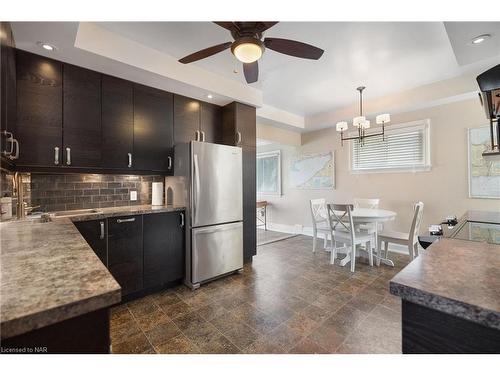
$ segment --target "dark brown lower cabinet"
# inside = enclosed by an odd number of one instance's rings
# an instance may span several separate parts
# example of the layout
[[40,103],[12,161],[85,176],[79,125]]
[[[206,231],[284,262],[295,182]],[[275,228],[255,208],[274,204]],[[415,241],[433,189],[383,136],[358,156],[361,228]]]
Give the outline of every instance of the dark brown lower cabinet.
[[144,288],[156,287],[171,283],[180,280],[184,277],[185,262],[184,253],[184,212],[170,212],[144,215],[143,231],[144,239]]
[[122,288],[122,296],[126,296],[129,294],[140,291],[143,287],[143,247],[142,224],[142,215],[134,215],[136,216],[113,217],[108,219],[108,268],[110,272]]
[[107,266],[107,222],[106,218],[101,220],[96,220],[76,222],[74,223],[77,228],[81,234],[105,266]]

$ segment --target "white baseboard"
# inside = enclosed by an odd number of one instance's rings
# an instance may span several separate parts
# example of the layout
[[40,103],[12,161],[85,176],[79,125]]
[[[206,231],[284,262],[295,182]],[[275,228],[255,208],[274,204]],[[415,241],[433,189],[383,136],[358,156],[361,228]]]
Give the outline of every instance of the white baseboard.
[[[267,229],[278,232],[292,234],[298,234],[305,235],[311,237],[313,236],[313,227],[304,227],[300,225],[292,225],[273,223],[267,222]],[[408,254],[408,251],[407,247],[403,245],[390,243],[389,246],[389,251],[397,253]],[[323,237],[323,234],[320,234],[320,237]],[[330,239],[330,235],[328,238]]]

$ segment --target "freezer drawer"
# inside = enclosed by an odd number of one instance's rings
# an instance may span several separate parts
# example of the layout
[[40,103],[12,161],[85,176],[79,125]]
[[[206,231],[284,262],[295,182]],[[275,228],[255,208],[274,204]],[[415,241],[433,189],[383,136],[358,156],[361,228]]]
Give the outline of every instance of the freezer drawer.
[[236,223],[225,224],[200,228],[192,228],[192,283],[196,284],[221,275],[243,268],[243,226],[241,222]]

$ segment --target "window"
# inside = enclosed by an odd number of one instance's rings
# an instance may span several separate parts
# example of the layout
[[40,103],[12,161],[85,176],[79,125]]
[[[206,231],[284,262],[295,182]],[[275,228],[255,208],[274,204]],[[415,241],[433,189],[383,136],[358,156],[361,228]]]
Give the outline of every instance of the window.
[[281,151],[276,151],[261,153],[257,154],[257,161],[256,165],[257,175],[257,194],[281,195]]
[[351,171],[359,173],[366,172],[403,171],[416,171],[429,170],[431,166],[430,157],[429,120],[390,126],[386,127],[384,141],[381,136],[365,138],[363,145],[357,140],[351,142]]

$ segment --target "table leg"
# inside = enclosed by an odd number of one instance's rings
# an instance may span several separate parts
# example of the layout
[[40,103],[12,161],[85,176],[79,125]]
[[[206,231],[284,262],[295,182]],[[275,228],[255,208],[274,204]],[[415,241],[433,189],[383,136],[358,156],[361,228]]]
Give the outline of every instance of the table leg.
[[394,265],[393,261],[388,258],[386,253],[384,258],[382,255],[382,250],[378,245],[378,224],[375,231],[375,233],[376,253],[375,258],[376,256],[376,260],[377,266],[380,266],[380,263],[382,263],[389,266],[394,267]]
[[267,231],[267,206],[264,206],[264,223],[265,231]]

